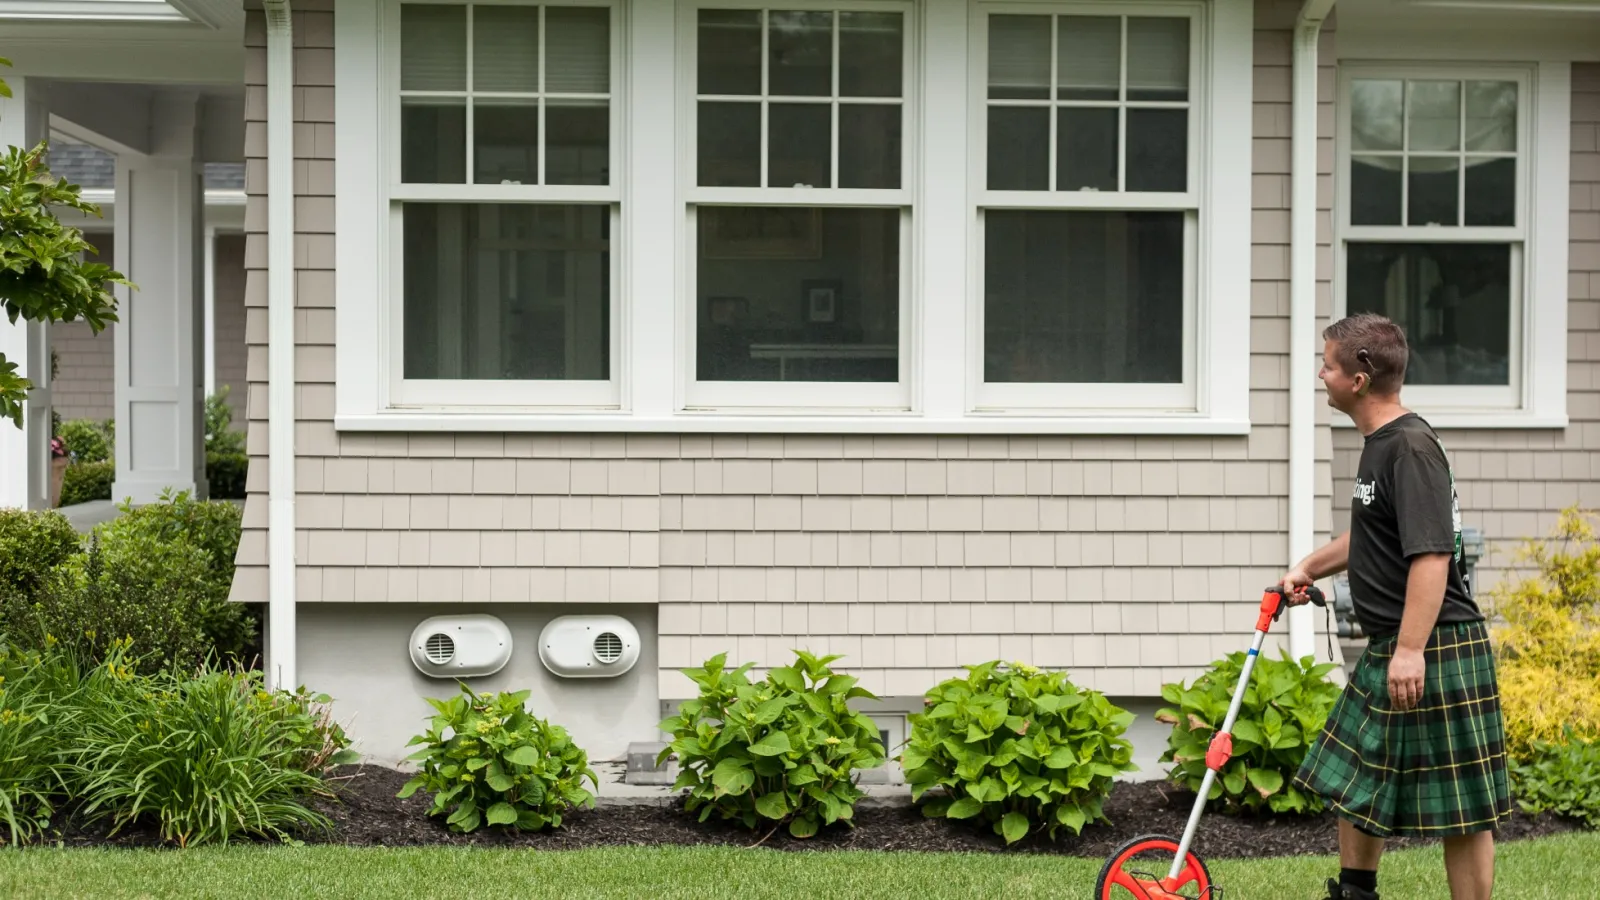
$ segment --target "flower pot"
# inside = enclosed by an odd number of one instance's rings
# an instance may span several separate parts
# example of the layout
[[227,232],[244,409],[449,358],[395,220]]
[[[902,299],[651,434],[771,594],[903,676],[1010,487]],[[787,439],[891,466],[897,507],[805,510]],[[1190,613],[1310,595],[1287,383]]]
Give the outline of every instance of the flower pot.
[[52,508],[59,508],[65,471],[70,463],[69,457],[57,456],[51,459],[50,502]]

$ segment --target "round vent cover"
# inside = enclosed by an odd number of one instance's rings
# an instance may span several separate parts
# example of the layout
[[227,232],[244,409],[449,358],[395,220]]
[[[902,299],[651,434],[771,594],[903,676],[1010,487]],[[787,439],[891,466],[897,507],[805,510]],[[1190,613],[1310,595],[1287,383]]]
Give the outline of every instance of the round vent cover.
[[441,632],[436,632],[429,636],[426,643],[425,652],[429,661],[437,665],[442,665],[449,662],[455,653],[455,645],[453,639],[448,635]]
[[594,642],[594,650],[596,658],[602,663],[611,664],[621,658],[623,651],[623,643],[620,637],[614,633],[607,631],[599,635]]

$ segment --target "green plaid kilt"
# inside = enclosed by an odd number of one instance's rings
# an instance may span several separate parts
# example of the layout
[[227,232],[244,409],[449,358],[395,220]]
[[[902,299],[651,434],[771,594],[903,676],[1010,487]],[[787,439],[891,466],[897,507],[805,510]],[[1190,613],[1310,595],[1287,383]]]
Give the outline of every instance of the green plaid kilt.
[[1323,796],[1338,814],[1372,836],[1445,837],[1496,829],[1499,819],[1511,812],[1502,716],[1493,654],[1485,622],[1442,624],[1435,629],[1426,648],[1424,689],[1421,701],[1408,712],[1391,708],[1386,674],[1398,640],[1396,633],[1371,640],[1292,783],[1301,789]]

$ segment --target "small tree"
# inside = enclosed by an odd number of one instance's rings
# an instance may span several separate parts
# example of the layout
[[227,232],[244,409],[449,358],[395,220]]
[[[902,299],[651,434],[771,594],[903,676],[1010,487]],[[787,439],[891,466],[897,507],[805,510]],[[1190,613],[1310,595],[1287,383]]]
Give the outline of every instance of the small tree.
[[[8,147],[0,161],[0,300],[9,323],[86,321],[96,335],[110,322],[116,321],[115,300],[107,288],[111,283],[133,286],[125,277],[105,264],[84,261],[82,252],[97,253],[78,229],[62,224],[52,211],[52,206],[69,207],[100,218],[99,206],[83,201],[78,186],[51,176],[46,163],[47,140],[30,149]],[[34,386],[19,374],[17,365],[0,352],[0,417],[9,418],[20,429],[27,393]],[[0,96],[12,97],[11,89],[0,79]],[[0,59],[0,65],[10,66],[9,60]]]

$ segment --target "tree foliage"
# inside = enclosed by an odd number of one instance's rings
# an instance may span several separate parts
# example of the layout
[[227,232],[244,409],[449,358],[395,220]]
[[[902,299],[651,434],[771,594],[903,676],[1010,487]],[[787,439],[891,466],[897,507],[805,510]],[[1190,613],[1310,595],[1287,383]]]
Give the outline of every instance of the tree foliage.
[[[47,162],[48,141],[29,149],[9,147],[0,158],[0,301],[10,326],[21,320],[32,322],[63,322],[85,320],[96,335],[116,319],[115,301],[108,287],[113,284],[133,285],[122,275],[103,263],[86,261],[83,253],[97,253],[79,230],[62,223],[51,208],[66,207],[100,218],[100,207],[82,199],[79,186],[50,175]],[[24,402],[32,384],[20,375],[17,364],[0,353],[0,415],[21,428]],[[0,96],[12,97],[10,89],[0,79]]]

